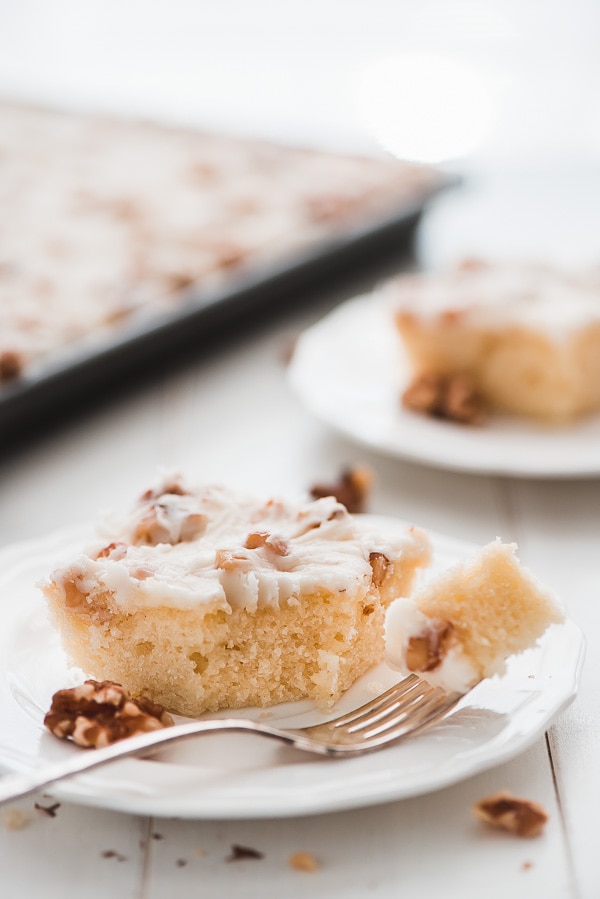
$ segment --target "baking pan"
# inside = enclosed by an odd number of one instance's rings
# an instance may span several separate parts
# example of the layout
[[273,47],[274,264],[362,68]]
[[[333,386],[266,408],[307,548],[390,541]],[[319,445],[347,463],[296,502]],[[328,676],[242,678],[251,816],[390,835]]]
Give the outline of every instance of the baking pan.
[[[418,182],[418,187],[385,202],[359,209],[309,233],[310,239],[290,240],[281,248],[252,256],[240,266],[229,267],[215,283],[209,279],[203,288],[201,279],[180,292],[177,302],[137,313],[110,327],[98,329],[43,354],[25,367],[19,376],[0,382],[0,448],[22,435],[30,436],[42,427],[111,396],[133,383],[142,373],[155,371],[191,352],[199,353],[260,319],[286,311],[309,300],[317,287],[376,259],[382,253],[396,252],[399,258],[409,244],[415,225],[426,206],[443,190],[455,182],[433,170]],[[12,151],[28,136],[31,142],[40,144],[47,131],[57,143],[82,138],[77,129],[98,127],[95,119],[88,120],[50,111],[34,111],[29,122],[29,110],[9,109],[8,126],[26,125]],[[305,151],[261,143],[258,148],[263,156],[273,152],[275,168],[283,169],[281,161],[289,151],[291,158],[312,159]],[[155,126],[142,125],[144,139],[155,140],[195,140],[195,133],[182,137]],[[213,146],[227,153],[232,146],[237,152],[244,141],[227,138]],[[128,127],[127,122],[108,123],[109,136],[112,128],[120,140]],[[117,215],[131,214],[122,202]],[[0,148],[2,144],[2,116],[0,107]],[[19,159],[15,162],[15,180],[19,175]],[[313,151],[318,166],[318,151]],[[37,134],[31,128],[43,129]]]

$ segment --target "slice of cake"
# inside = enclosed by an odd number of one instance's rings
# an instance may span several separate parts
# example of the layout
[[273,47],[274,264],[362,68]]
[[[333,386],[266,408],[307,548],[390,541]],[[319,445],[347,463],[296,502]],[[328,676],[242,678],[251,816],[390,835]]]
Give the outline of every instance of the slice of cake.
[[555,599],[539,587],[515,556],[515,544],[504,544],[497,540],[482,548],[473,559],[455,566],[420,589],[410,598],[399,598],[389,606],[386,621],[386,660],[391,666],[405,673],[415,672],[433,684],[451,692],[464,692],[480,680],[505,671],[507,657],[532,647],[550,625],[563,621],[563,614]]
[[389,283],[384,291],[393,307],[396,321],[414,377],[403,398],[406,407],[440,417],[466,422],[479,421],[484,408],[517,414],[553,423],[564,422],[600,408],[600,283],[597,276],[579,276],[537,265],[495,266],[472,262],[447,273],[400,277]]
[[216,486],[188,489],[179,478],[168,478],[142,496],[126,520],[112,526],[100,541],[52,575],[43,589],[70,660],[95,679],[119,682],[135,697],[143,695],[177,713],[196,716],[206,710],[265,705],[308,697],[322,704],[334,701],[363,673],[384,657],[384,610],[395,596],[409,594],[416,569],[429,563],[430,545],[424,532],[411,528],[399,537],[372,536],[331,496],[296,506],[273,498],[265,502]]

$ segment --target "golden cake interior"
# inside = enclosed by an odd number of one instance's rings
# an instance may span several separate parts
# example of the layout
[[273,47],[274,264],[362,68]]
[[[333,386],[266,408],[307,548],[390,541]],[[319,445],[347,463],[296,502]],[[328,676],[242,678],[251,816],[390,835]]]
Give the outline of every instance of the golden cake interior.
[[499,660],[521,652],[534,645],[550,624],[562,621],[562,612],[552,597],[539,586],[515,556],[513,545],[495,541],[482,549],[471,561],[453,567],[415,594],[415,601],[419,610],[431,619],[450,622],[453,630],[450,644],[458,642],[463,653],[479,667],[481,675],[485,676],[496,668]]

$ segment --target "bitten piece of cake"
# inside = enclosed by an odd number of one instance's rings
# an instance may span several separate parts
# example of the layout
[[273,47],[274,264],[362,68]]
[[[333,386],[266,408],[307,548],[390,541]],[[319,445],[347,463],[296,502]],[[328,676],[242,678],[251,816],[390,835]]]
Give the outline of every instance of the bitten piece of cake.
[[563,621],[563,613],[555,599],[540,587],[516,558],[516,544],[504,544],[497,540],[484,547],[471,560],[456,565],[417,591],[412,598],[399,598],[390,605],[386,619],[386,659],[389,665],[406,673],[415,672],[433,684],[451,692],[465,692],[483,678],[504,673],[508,657],[532,647],[550,625]]
[[190,488],[177,477],[167,478],[142,496],[125,520],[111,527],[102,539],[52,575],[43,588],[70,661],[95,679],[117,681],[133,696],[145,695],[172,711],[195,717],[206,710],[259,706],[308,697],[324,705],[337,699],[356,679],[384,657],[384,611],[393,597],[410,592],[415,571],[429,562],[430,546],[424,531],[408,527],[400,536],[371,535],[333,496],[295,505],[276,499],[262,501],[219,486]]

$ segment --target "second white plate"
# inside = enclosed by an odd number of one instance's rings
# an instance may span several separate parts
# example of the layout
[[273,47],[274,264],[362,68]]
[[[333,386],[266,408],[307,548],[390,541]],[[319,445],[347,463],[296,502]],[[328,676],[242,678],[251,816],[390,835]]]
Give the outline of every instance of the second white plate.
[[600,416],[596,415],[565,427],[546,427],[518,418],[495,416],[482,426],[467,426],[437,420],[405,410],[401,404],[401,394],[410,377],[399,337],[395,331],[390,310],[374,295],[366,295],[344,303],[300,336],[288,372],[289,381],[295,393],[312,413],[350,439],[386,454],[438,467],[475,473],[540,478],[560,477],[575,478],[600,475]]

